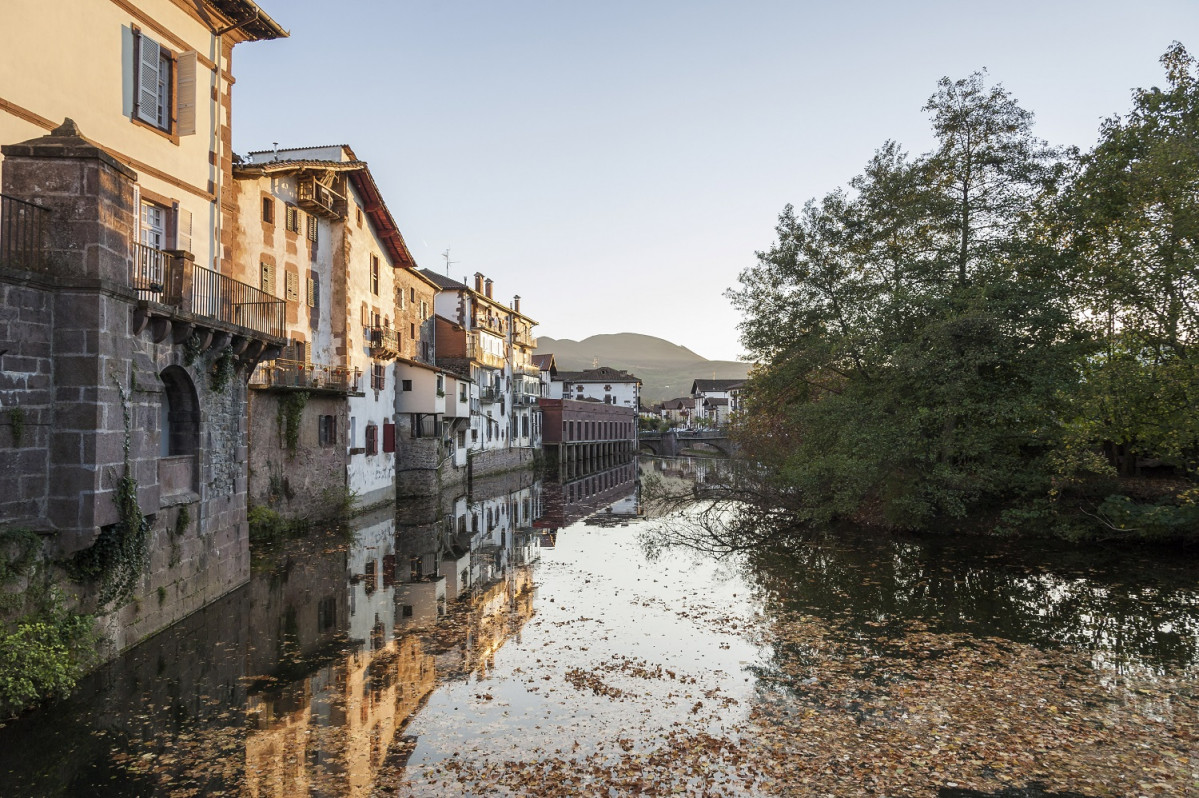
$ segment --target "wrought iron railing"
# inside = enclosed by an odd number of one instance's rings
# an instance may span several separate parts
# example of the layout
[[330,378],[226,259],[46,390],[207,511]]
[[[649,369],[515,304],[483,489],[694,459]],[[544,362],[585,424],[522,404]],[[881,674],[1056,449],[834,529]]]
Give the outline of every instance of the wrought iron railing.
[[0,266],[33,271],[44,268],[45,252],[45,237],[50,210],[6,195],[0,195]]
[[172,256],[163,251],[138,242],[134,241],[131,248],[132,259],[130,280],[133,288],[137,293],[139,299],[150,300],[170,304],[164,297],[165,282]]
[[[201,266],[193,266],[193,276],[189,307],[185,303],[185,308],[198,315],[212,318],[276,337],[285,337],[285,302],[259,289]],[[178,264],[182,259],[174,258],[173,263]]]
[[178,253],[159,250],[134,241],[131,245],[130,284],[140,299],[173,306],[196,315],[225,322],[278,338],[285,337],[285,301],[255,287],[193,263]]
[[250,387],[288,387],[346,392],[361,392],[359,386],[362,374],[360,370],[279,358],[259,364],[251,376]]

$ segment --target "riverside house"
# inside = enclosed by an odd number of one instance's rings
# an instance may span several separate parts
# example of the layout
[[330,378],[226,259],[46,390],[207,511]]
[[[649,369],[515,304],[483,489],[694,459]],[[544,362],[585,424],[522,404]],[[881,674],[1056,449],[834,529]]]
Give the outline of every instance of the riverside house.
[[[252,152],[232,170],[237,183],[237,243],[248,280],[257,280],[263,291],[284,301],[287,345],[276,358],[261,363],[250,379],[251,503],[269,506],[289,517],[308,517],[336,509],[341,498],[353,495],[357,509],[395,501],[397,360],[405,355],[410,360],[422,352],[421,326],[401,319],[400,296],[426,281],[402,274],[415,272],[413,259],[368,167],[347,145]],[[432,292],[425,286],[422,301],[431,302]]]
[[[0,272],[0,526],[32,528],[43,535],[48,556],[68,557],[123,541],[148,529],[146,544],[124,548],[126,561],[107,565],[82,589],[84,609],[92,608],[117,567],[129,567],[139,578],[117,589],[104,631],[114,651],[126,648],[249,580],[244,375],[285,345],[283,303],[243,280],[233,245],[231,121],[234,47],[288,34],[251,0],[58,0],[52,4],[10,0],[3,5],[0,43]],[[136,496],[136,505],[116,501],[120,492]]]

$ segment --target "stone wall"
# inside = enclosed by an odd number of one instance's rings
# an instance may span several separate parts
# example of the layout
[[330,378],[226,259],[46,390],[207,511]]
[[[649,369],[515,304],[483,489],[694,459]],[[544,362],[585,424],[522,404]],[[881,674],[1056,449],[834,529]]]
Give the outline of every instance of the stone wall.
[[[136,174],[84,139],[71,123],[48,136],[3,148],[2,193],[49,208],[44,254],[34,272],[0,267],[0,351],[0,401],[5,412],[2,439],[11,449],[0,460],[0,526],[35,528],[47,535],[47,555],[67,559],[93,546],[101,535],[120,534],[116,492],[128,468],[136,482],[139,509],[151,527],[148,560],[131,602],[103,617],[110,651],[121,651],[248,581],[246,402],[245,376],[252,364],[232,356],[237,330],[197,327],[197,320],[176,309],[140,300],[130,284]],[[98,585],[72,583],[63,578],[63,587],[88,611],[94,609]],[[236,371],[224,384],[213,378],[218,360],[227,350]],[[157,318],[147,316],[148,303],[156,305]]]
[[[301,412],[297,445],[290,451],[280,430],[280,404],[295,392],[252,390],[249,397],[249,446],[254,455],[249,472],[249,502],[251,506],[267,506],[289,519],[324,519],[337,514],[346,495],[345,438],[347,411],[344,396],[310,392]],[[324,445],[320,444],[320,416],[332,416],[336,420],[337,440]]]

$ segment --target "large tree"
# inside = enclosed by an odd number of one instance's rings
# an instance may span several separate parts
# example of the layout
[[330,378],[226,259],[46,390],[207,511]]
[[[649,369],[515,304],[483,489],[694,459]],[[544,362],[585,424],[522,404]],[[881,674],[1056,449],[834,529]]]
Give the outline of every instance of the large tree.
[[905,527],[923,527],[939,519],[960,517],[1000,496],[1044,490],[1048,476],[1042,460],[1059,433],[1060,396],[1075,380],[1072,324],[1056,253],[1036,226],[1034,209],[1054,189],[1055,155],[1031,135],[1031,117],[1000,87],[985,87],[981,73],[960,81],[943,80],[927,106],[939,144],[933,152],[912,159],[891,142],[882,147],[849,189],[807,204],[798,215],[789,205],[779,217],[776,243],[741,275],[741,287],[729,294],[743,313],[743,342],[762,367],[751,381],[754,408],[769,411],[770,425],[786,425],[790,450],[769,453],[779,478],[792,487],[798,515],[813,522],[844,516],[870,517]]

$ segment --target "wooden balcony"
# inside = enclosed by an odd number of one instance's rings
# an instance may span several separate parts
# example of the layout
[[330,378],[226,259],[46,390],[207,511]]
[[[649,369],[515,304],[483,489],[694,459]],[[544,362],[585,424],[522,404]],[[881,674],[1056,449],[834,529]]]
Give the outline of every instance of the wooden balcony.
[[320,182],[313,176],[308,176],[300,179],[297,184],[297,206],[312,214],[333,219],[338,219],[344,216],[347,207],[345,197],[329,186]]
[[370,327],[369,332],[369,343],[372,357],[378,359],[395,359],[401,355],[399,330],[388,327]]
[[357,369],[278,358],[259,364],[250,377],[249,387],[261,390],[270,389],[283,389],[312,390],[339,394],[360,393],[361,372]]

